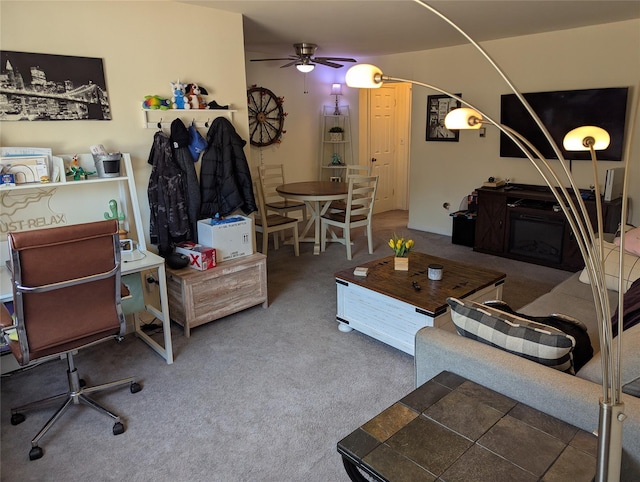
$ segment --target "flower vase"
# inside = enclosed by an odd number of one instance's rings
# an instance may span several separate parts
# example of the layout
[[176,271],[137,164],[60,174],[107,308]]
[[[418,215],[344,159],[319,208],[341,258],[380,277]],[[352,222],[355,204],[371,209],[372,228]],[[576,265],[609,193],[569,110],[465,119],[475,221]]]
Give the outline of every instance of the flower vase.
[[409,258],[407,257],[394,257],[394,268],[395,270],[404,271],[408,271],[409,263]]

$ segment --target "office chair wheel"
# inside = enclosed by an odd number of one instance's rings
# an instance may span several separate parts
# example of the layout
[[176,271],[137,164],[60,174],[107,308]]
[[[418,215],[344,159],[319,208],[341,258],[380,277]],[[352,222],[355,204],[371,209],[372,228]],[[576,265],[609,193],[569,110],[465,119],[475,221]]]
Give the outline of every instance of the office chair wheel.
[[20,413],[13,413],[11,417],[11,424],[13,425],[17,425],[25,421],[26,418],[24,414]]
[[142,390],[142,386],[138,383],[134,382],[130,384],[130,392],[132,393],[136,393]]
[[29,453],[29,458],[31,461],[39,459],[43,456],[43,451],[41,447],[35,446],[34,448],[33,446]]
[[116,422],[113,427],[113,435],[117,435],[121,434],[125,432],[125,428],[123,424],[120,422]]

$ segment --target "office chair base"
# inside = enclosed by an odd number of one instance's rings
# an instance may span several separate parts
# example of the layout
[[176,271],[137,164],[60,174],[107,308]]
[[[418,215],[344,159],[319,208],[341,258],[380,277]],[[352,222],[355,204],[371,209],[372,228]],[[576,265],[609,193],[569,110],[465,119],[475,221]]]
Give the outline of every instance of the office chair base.
[[29,453],[30,460],[35,460],[43,457],[43,451],[38,445],[39,441],[72,404],[76,405],[81,403],[115,420],[112,430],[113,435],[118,435],[124,433],[125,427],[118,415],[108,410],[85,394],[129,384],[131,393],[136,393],[142,390],[142,386],[131,377],[90,387],[81,381],[73,364],[73,356],[69,353],[67,357],[69,368],[68,373],[69,391],[12,409],[11,424],[16,425],[22,423],[27,417],[21,412],[48,405],[60,399],[66,399],[63,403],[31,441],[32,448]]

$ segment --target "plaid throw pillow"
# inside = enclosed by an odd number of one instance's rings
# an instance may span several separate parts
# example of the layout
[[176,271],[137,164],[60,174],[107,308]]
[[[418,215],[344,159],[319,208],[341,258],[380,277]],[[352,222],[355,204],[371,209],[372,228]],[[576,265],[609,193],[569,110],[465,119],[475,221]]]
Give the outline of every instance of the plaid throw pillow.
[[574,338],[558,329],[483,305],[473,302],[463,302],[454,298],[448,298],[447,302],[451,309],[452,319],[459,334],[552,368],[575,375],[573,359],[573,350],[576,343]]

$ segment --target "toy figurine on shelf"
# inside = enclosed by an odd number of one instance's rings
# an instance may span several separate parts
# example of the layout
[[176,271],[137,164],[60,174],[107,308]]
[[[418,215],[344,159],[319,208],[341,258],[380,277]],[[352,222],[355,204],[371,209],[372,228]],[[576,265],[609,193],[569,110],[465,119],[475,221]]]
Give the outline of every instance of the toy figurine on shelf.
[[96,173],[95,171],[89,172],[91,171],[86,171],[80,166],[77,155],[74,155],[68,170],[65,174],[68,177],[73,176],[73,180],[77,181],[80,180],[86,180],[91,175]]
[[186,96],[185,85],[179,81],[175,82],[170,83],[172,89],[173,95],[171,99],[172,101],[172,109],[190,109],[191,107]]
[[332,158],[331,165],[338,166],[342,166],[343,164],[343,163],[340,157],[337,153],[333,153]]
[[157,95],[150,95],[146,96],[144,102],[143,100],[142,106],[144,109],[157,110],[166,110],[170,108],[171,104],[170,100],[161,97]]
[[107,220],[115,219],[118,220],[119,226],[119,234],[121,235],[129,233],[123,228],[123,224],[125,219],[125,212],[119,212],[117,202],[114,198],[109,201],[109,206],[110,212],[104,212],[104,218]]
[[186,94],[190,105],[192,109],[210,109],[203,97],[209,94],[205,88],[194,83],[191,83],[186,85]]

